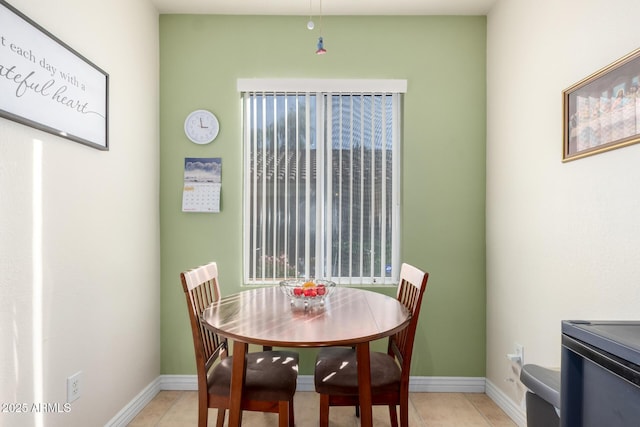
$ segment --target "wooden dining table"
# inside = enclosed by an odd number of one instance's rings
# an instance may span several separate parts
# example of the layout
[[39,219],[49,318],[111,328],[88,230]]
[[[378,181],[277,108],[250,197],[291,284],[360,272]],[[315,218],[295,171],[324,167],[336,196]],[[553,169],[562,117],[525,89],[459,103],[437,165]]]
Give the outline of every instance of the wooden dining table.
[[222,298],[208,307],[202,314],[203,325],[212,331],[233,341],[233,361],[230,397],[229,427],[240,427],[242,419],[241,401],[246,367],[246,357],[237,357],[248,352],[249,343],[264,346],[302,348],[336,346],[355,346],[358,366],[360,418],[362,426],[372,427],[372,405],[370,359],[370,342],[389,336],[405,328],[410,320],[410,313],[398,300],[380,293],[354,288],[336,287],[322,305],[314,304],[306,308],[297,301],[293,301],[278,286],[247,290]]

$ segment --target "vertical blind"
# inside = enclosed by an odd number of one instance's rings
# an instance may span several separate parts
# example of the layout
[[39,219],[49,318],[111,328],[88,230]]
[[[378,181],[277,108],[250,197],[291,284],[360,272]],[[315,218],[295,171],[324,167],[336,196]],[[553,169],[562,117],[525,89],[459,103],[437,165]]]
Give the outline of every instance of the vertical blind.
[[244,260],[245,282],[255,284],[274,283],[287,278],[302,277],[322,277],[344,284],[392,283],[397,280],[399,254],[399,187],[400,93],[255,92],[246,90],[243,94],[245,179],[244,186]]

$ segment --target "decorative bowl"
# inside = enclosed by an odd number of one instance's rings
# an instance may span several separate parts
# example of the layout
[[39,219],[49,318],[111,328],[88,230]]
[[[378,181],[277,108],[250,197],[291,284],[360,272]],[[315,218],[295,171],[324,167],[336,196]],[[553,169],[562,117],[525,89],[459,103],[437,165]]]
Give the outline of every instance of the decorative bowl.
[[304,304],[305,308],[311,305],[319,304],[323,305],[327,297],[331,294],[337,283],[328,280],[318,279],[289,279],[280,282],[280,287],[283,291],[290,299],[291,305],[293,305],[297,302]]

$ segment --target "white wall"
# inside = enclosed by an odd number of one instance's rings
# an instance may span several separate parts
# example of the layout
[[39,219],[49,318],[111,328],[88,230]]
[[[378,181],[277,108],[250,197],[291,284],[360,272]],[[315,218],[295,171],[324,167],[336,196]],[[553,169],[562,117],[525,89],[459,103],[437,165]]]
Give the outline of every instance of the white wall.
[[639,319],[640,313],[640,144],[562,164],[562,90],[568,87],[640,46],[638,23],[640,4],[637,0],[499,0],[488,16],[487,233],[487,379],[519,405],[522,394],[513,384],[503,381],[511,374],[505,354],[512,351],[515,341],[525,346],[525,362],[551,366],[560,366],[561,319]]
[[73,0],[11,0],[11,4],[110,74],[110,151],[103,152],[0,118],[0,402],[35,403],[66,403],[66,377],[82,370],[81,397],[73,403],[69,414],[0,415],[0,426],[102,426],[159,375],[159,319],[158,108],[158,14],[148,2],[121,0],[99,1]]

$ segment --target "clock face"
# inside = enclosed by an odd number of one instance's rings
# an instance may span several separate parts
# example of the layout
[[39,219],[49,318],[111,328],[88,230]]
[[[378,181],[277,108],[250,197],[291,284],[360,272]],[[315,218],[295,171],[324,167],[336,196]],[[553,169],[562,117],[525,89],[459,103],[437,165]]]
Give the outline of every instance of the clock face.
[[205,110],[195,110],[188,115],[185,121],[184,126],[185,133],[191,141],[197,144],[207,144],[213,141],[219,133],[219,123],[215,115],[209,111]]

